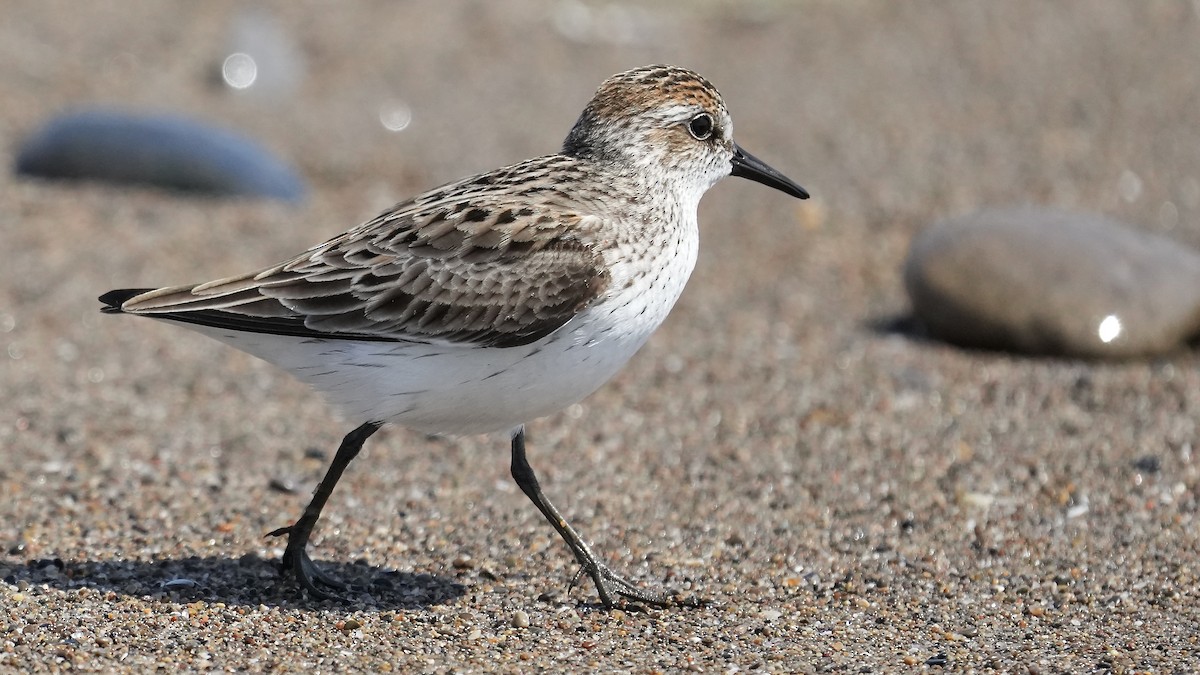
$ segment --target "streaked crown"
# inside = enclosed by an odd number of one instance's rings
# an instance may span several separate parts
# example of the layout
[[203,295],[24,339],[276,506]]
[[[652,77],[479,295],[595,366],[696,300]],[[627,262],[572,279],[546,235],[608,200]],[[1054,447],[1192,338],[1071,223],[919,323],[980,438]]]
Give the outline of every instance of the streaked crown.
[[732,122],[719,92],[709,81],[691,70],[668,65],[652,65],[620,73],[605,80],[585,108],[564,143],[563,154],[603,162],[634,165],[644,172],[650,170],[654,179],[670,182],[680,181],[701,193],[721,178],[729,175],[734,148],[732,140]]

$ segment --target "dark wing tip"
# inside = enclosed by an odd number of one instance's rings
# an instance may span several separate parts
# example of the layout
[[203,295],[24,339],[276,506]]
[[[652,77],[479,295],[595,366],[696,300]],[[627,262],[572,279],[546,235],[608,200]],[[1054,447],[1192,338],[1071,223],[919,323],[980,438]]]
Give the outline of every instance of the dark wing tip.
[[124,310],[120,309],[126,300],[153,289],[117,289],[105,293],[97,299],[106,305],[100,309],[104,313],[120,313]]

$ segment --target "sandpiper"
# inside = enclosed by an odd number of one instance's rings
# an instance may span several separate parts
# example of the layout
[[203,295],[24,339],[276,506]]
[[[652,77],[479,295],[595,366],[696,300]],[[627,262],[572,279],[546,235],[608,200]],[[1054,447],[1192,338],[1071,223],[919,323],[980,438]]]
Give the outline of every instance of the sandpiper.
[[511,473],[519,486],[561,536],[608,608],[623,600],[663,606],[693,601],[630,583],[604,565],[544,494],[526,457],[524,422],[559,411],[587,396],[614,375],[660,325],[680,295],[696,261],[698,245],[697,206],[704,192],[728,175],[748,178],[803,200],[807,191],[733,143],[731,118],[718,91],[700,75],[680,67],[653,65],[616,74],[602,83],[567,136],[561,151],[459,180],[397,204],[380,215],[281,264],[216,281],[155,289],[117,289],[100,296],[104,312],[133,314],[174,321],[274,364],[314,387],[359,425],[345,437],[306,509],[297,521],[268,534],[288,537],[282,564],[314,598],[347,586],[318,568],[306,552],[308,540],[339,478],[370,435],[388,422],[437,435],[511,431]]

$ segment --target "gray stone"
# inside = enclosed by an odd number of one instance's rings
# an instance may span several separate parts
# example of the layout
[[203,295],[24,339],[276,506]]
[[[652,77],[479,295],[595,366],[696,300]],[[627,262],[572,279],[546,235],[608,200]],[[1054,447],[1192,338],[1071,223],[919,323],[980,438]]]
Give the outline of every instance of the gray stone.
[[1134,230],[1106,218],[1032,207],[983,211],[937,223],[914,237],[904,271],[905,283],[916,315],[932,336],[959,345],[1028,353],[1088,357],[1126,357],[1156,354],[1176,349],[1200,332],[1200,253],[1163,237]]
[[118,183],[135,183],[218,195],[261,197],[298,201],[305,196],[306,186],[298,174],[259,144],[239,134],[174,115],[136,114],[104,109],[85,109],[54,118],[24,143],[17,157],[17,173],[47,178],[96,180]]

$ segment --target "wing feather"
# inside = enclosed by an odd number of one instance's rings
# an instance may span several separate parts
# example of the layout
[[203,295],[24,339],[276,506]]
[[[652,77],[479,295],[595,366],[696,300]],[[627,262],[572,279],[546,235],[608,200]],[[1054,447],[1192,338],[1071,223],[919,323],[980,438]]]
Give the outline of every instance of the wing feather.
[[141,293],[113,306],[115,310],[239,330],[332,338],[387,340],[442,340],[493,346],[523,345],[552,333],[605,293],[611,280],[600,249],[600,219],[569,207],[571,197],[549,189],[514,194],[512,183],[536,179],[569,159],[552,155],[454,184],[402,203],[387,212],[284,263],[260,271],[196,285],[170,287]]

